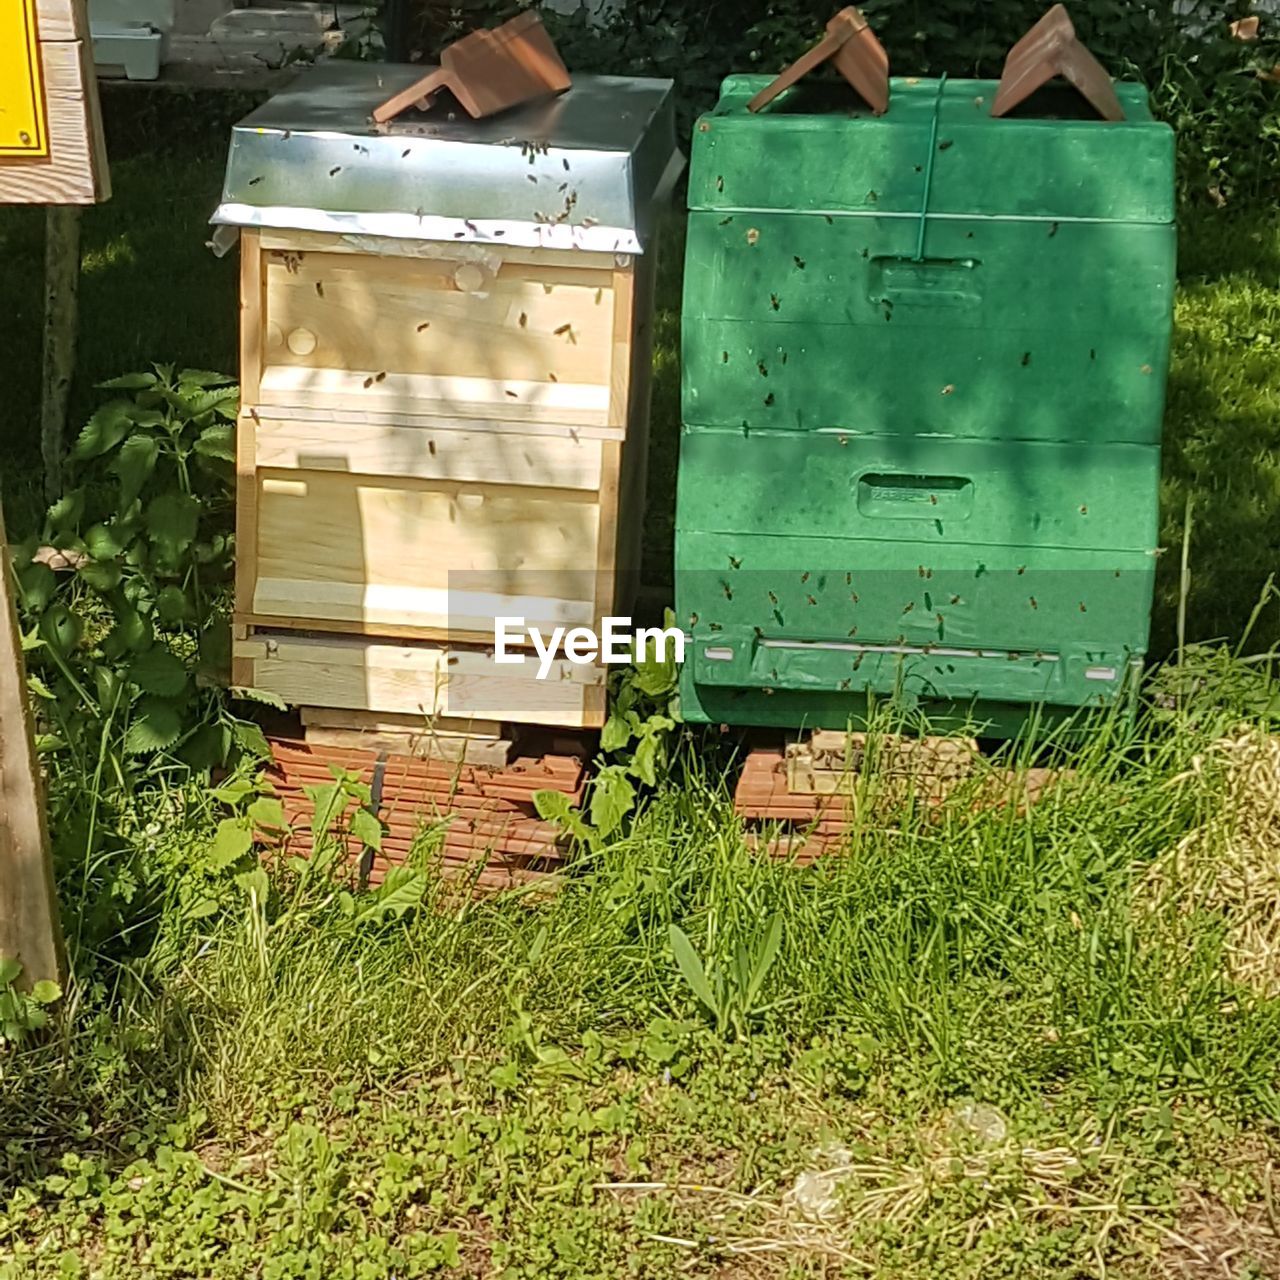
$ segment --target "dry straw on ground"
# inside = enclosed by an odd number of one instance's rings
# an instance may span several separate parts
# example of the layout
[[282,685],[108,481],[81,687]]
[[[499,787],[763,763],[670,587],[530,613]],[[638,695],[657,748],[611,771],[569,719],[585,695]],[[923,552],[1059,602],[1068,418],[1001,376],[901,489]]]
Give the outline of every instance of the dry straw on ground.
[[1176,785],[1200,785],[1214,800],[1207,818],[1152,867],[1138,897],[1146,911],[1207,911],[1221,914],[1225,931],[1225,962],[1229,976],[1266,997],[1280,996],[1280,738],[1253,726],[1241,726],[1234,735],[1217,740],[1204,756],[1195,758],[1191,769],[1174,780]]
[[[823,1143],[788,1186],[760,1186],[748,1193],[695,1183],[625,1182],[595,1184],[598,1192],[624,1196],[671,1198],[697,1220],[698,1230],[688,1235],[653,1235],[649,1238],[696,1253],[711,1249],[744,1265],[745,1259],[819,1257],[844,1264],[849,1274],[874,1273],[865,1232],[886,1224],[909,1225],[967,1183],[982,1205],[968,1222],[967,1248],[983,1233],[1011,1220],[1037,1218],[1065,1222],[1082,1217],[1090,1221],[1095,1254],[1103,1257],[1110,1234],[1131,1232],[1151,1211],[1150,1206],[1128,1203],[1119,1188],[1131,1166],[1107,1147],[1105,1134],[1083,1134],[1050,1149],[1022,1145],[1006,1132],[995,1142],[983,1141],[959,1114],[948,1124],[941,1121],[913,1160],[868,1153],[857,1156],[837,1142]],[[731,1274],[775,1274],[742,1270]],[[1086,1163],[1095,1171],[1085,1176]]]

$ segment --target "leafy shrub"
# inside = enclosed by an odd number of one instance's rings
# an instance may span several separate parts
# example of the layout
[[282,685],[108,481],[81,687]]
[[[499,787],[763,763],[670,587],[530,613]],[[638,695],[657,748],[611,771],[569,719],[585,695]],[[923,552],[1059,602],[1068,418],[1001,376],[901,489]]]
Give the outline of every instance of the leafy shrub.
[[[121,928],[124,908],[136,898],[148,871],[123,853],[154,842],[161,828],[141,816],[137,800],[144,785],[165,789],[196,771],[232,764],[241,753],[266,754],[260,729],[230,715],[218,684],[228,656],[226,604],[234,557],[232,525],[233,426],[239,391],[225,375],[156,365],[153,372],[127,375],[102,385],[117,394],[92,415],[72,450],[69,472],[73,486],[48,511],[42,539],[29,541],[14,557],[25,653],[40,729],[38,744],[50,784],[51,828],[57,862],[79,870],[74,938],[108,939]],[[149,807],[175,817],[175,799],[155,799]]]
[[35,629],[26,642],[33,688],[55,733],[43,741],[47,752],[76,755],[88,774],[84,732],[114,719],[121,775],[141,767],[159,752],[172,752],[197,768],[225,762],[235,744],[232,728],[197,714],[209,701],[194,677],[217,675],[225,661],[227,632],[220,616],[221,599],[234,565],[230,486],[237,390],[223,375],[158,367],[157,372],[124,376],[103,386],[132,394],[110,400],[89,419],[70,456],[77,485],[49,508],[41,551],[30,548],[18,574],[24,617]]

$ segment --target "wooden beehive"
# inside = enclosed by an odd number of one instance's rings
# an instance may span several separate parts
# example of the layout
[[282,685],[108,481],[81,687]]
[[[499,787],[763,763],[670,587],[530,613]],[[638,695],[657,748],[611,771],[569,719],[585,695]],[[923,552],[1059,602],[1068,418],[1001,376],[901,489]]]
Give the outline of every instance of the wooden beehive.
[[[535,663],[496,666],[492,657],[496,617],[521,617],[538,628],[598,626],[602,617],[630,613],[644,500],[654,249],[647,223],[673,159],[667,83],[586,78],[560,99],[486,120],[375,127],[363,122],[358,90],[374,104],[394,88],[393,73],[420,74],[420,68],[327,67],[251,116],[236,132],[219,221],[241,226],[242,407],[238,438],[235,684],[266,690],[300,706],[588,727],[604,723],[604,670],[561,662],[541,681]],[[355,118],[338,133],[322,114],[331,99]],[[406,210],[429,195],[433,210]]]

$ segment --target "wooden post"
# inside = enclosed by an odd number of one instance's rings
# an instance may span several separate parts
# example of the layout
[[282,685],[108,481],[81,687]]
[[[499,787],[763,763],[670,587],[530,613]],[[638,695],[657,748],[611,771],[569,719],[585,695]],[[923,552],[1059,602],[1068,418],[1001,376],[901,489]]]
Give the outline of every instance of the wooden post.
[[[56,497],[64,446],[67,399],[74,363],[80,247],[80,208],[109,198],[110,186],[85,0],[0,0],[0,204],[48,204],[42,441],[47,492]],[[0,510],[0,955],[20,961],[24,986],[46,979],[61,982],[64,960],[49,847],[3,521]]]
[[81,207],[73,205],[49,205],[46,214],[45,288],[45,317],[41,411],[41,442],[46,500],[53,502],[60,494],[69,394],[74,367],[78,327],[78,291],[80,271]]
[[62,983],[64,972],[63,946],[53,879],[52,863],[34,747],[33,727],[14,603],[10,559],[4,533],[3,512],[0,508],[0,957],[16,959],[24,966],[19,982],[25,989],[44,979]]

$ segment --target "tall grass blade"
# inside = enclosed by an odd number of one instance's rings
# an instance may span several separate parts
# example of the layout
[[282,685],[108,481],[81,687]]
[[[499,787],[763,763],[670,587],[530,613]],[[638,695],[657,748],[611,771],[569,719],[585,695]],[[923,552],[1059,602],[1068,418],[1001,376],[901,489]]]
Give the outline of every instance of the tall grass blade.
[[713,1016],[719,1017],[718,1003],[708,980],[701,960],[687,935],[678,925],[670,924],[668,933],[674,960],[681,975],[695,996]]

